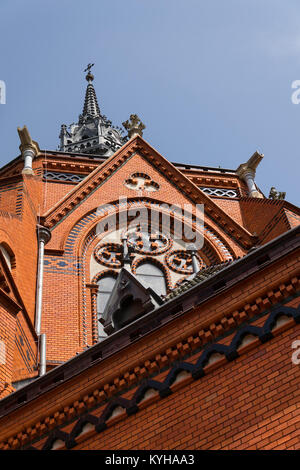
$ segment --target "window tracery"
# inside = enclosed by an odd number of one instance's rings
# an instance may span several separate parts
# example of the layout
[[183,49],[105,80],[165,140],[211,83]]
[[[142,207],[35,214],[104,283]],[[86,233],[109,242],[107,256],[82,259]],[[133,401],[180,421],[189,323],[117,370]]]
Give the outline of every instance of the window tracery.
[[[182,250],[175,250],[168,253],[165,258],[166,263],[169,268],[174,271],[181,274],[193,274],[192,256],[189,252]],[[196,256],[198,261],[201,269],[205,267],[204,261],[197,255]]]
[[[176,285],[180,284],[185,278],[193,273],[192,254],[188,251],[184,250],[178,241],[171,235],[163,233],[158,229],[150,229],[137,225],[126,230],[120,228],[104,237],[100,243],[94,249],[92,267],[101,275],[96,282],[98,286],[97,297],[97,314],[99,322],[103,321],[103,314],[114,285],[117,276],[121,268],[126,266],[146,288],[151,287],[155,293],[161,296],[165,295]],[[196,254],[200,269],[206,265],[201,256]],[[106,241],[110,239],[115,242]]]

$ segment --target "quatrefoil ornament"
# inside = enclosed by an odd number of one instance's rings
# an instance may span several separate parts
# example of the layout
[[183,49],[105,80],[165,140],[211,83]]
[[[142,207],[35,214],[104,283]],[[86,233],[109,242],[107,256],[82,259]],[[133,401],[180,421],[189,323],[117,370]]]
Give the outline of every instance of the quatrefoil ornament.
[[172,245],[172,239],[163,234],[158,232],[154,233],[150,233],[138,230],[136,230],[127,234],[128,240],[128,245],[132,250],[141,254],[158,255],[164,253],[170,249]]
[[[180,250],[174,250],[166,255],[165,259],[166,263],[170,269],[178,273],[183,274],[192,274],[193,272],[192,257],[190,253],[186,251]],[[201,268],[203,268],[205,265],[198,255],[196,255],[198,261]]]
[[138,191],[142,191],[151,192],[157,191],[159,189],[159,185],[148,175],[143,173],[134,173],[127,179],[126,179],[124,183],[127,188],[130,189]]
[[98,263],[108,267],[115,268],[120,268],[122,264],[122,258],[123,248],[120,244],[112,243],[105,243],[95,248],[94,256]]

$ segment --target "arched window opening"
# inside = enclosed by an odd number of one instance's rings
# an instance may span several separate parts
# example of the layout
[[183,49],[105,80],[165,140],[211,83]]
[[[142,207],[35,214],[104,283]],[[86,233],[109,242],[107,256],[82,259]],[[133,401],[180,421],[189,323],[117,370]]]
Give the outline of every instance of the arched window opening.
[[103,313],[110,296],[116,281],[116,279],[112,276],[105,276],[97,282],[98,286],[97,305],[97,311],[100,318]]
[[14,255],[8,246],[7,246],[3,243],[0,244],[0,249],[3,255],[10,270],[12,270],[15,266],[15,259]]
[[137,267],[136,272],[136,276],[143,286],[147,288],[150,287],[159,295],[166,295],[166,281],[165,276],[162,270],[157,266],[151,263],[144,263]]
[[98,328],[98,339],[100,340],[106,337],[108,335],[104,331],[103,324],[105,320],[103,314],[108,301],[115,284],[116,280],[112,275],[107,275],[98,281],[97,282],[98,286],[97,301],[97,306]]

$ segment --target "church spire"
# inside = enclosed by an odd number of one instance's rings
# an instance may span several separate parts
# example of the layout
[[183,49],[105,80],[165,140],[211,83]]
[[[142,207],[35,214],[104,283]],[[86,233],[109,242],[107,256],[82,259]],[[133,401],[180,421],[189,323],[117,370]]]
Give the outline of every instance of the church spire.
[[100,117],[100,110],[97,99],[96,93],[94,87],[92,83],[94,79],[94,75],[91,72],[91,67],[95,65],[93,64],[88,64],[87,68],[83,71],[88,72],[85,79],[89,82],[88,83],[86,91],[84,104],[82,116],[84,117],[88,116],[95,117]]
[[106,118],[100,111],[95,90],[93,85],[94,75],[90,72],[94,64],[89,64],[84,71],[87,72],[86,79],[88,83],[85,96],[83,111],[79,117],[78,122],[68,126],[64,124],[61,126],[60,139],[60,151],[75,153],[77,152],[105,156],[110,156],[125,143],[126,139],[123,137],[121,129],[112,125],[111,121]]

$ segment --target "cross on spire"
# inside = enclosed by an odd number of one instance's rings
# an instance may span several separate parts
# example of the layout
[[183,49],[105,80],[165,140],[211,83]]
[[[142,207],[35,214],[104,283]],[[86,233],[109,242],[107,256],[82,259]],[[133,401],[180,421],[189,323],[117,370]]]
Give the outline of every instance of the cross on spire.
[[91,72],[91,68],[95,65],[90,63],[89,63],[85,69],[84,72],[87,72],[86,79],[89,83],[94,80],[94,76]]
[[90,63],[89,63],[84,71],[84,72],[88,72],[86,71],[90,72],[91,68],[95,65]]

